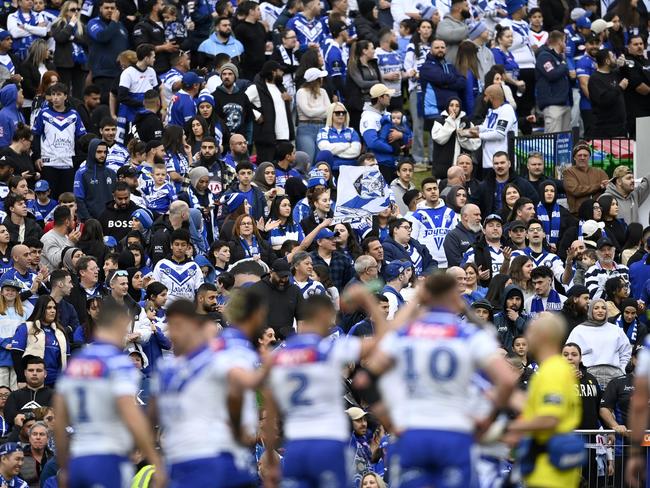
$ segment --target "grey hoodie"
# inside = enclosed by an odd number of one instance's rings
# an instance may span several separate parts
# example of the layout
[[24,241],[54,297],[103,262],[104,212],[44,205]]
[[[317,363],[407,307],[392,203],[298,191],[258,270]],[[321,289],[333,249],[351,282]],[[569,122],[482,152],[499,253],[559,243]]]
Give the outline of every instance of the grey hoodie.
[[641,181],[627,197],[621,195],[616,186],[614,181],[610,181],[604,193],[614,196],[617,200],[619,208],[618,218],[624,219],[627,224],[634,222],[639,222],[639,206],[647,199],[650,194],[650,182],[648,177],[644,177]]

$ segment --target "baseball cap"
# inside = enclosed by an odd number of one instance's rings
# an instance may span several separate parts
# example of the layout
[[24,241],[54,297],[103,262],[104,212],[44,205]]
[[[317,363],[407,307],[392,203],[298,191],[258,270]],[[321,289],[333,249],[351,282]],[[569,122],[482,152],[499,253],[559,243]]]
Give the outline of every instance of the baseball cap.
[[334,232],[327,228],[322,228],[317,234],[315,238],[315,242],[316,241],[323,239],[333,239],[335,236]]
[[4,40],[9,37],[11,37],[11,34],[6,30],[0,30],[0,41]]
[[8,279],[4,279],[0,285],[0,288],[9,287],[14,288],[19,291],[23,289],[22,283],[18,280],[12,279],[6,278]]
[[607,29],[608,29],[614,26],[613,22],[608,22],[603,19],[597,19],[591,23],[591,31],[597,34],[601,33]]
[[190,85],[199,84],[204,82],[204,78],[198,75],[194,72],[192,71],[188,71],[183,75],[182,79],[182,83],[185,85]]
[[146,143],[146,151],[148,152],[163,145],[160,139],[153,139]]
[[290,268],[289,264],[285,258],[279,258],[272,262],[271,271],[276,273],[281,277],[286,277],[290,276]]
[[571,20],[575,22],[576,21],[587,14],[587,11],[582,8],[578,7],[573,9],[572,8],[570,15]]
[[606,225],[602,222],[597,222],[594,220],[588,220],[583,223],[582,228],[582,237],[588,238],[594,235],[598,230],[602,231]]
[[346,410],[346,412],[352,420],[358,420],[362,418],[367,415],[367,412],[366,412],[362,409],[358,407],[352,407]]
[[404,261],[395,260],[390,262],[386,264],[382,271],[387,282],[396,278],[407,269],[411,267],[411,263],[408,263]]
[[586,15],[576,20],[576,24],[577,28],[579,28],[590,29],[592,24],[588,16]]
[[509,230],[524,229],[526,229],[526,226],[523,221],[519,220],[514,220],[509,226]]
[[19,451],[23,451],[22,450],[18,443],[12,442],[7,442],[9,443],[2,444],[0,447],[0,456],[5,455],[11,454],[11,453]]
[[604,247],[608,247],[607,246],[611,247],[615,247],[613,243],[609,238],[605,237],[604,237],[600,239],[599,239],[596,246],[597,250],[600,250]]
[[117,176],[120,177],[120,176],[125,177],[136,177],[137,175],[137,170],[130,165],[125,165],[120,167],[117,171]]
[[629,167],[623,165],[616,167],[616,168],[613,173],[613,178],[620,178],[625,176],[628,174],[632,174],[632,170]]
[[153,224],[153,214],[149,210],[145,209],[137,209],[131,214],[131,218],[139,221],[145,229],[150,229]]
[[502,224],[503,223],[503,219],[497,214],[489,214],[484,220],[483,225],[488,225],[486,224],[493,221],[497,221],[501,223]]
[[567,297],[578,297],[584,294],[590,295],[589,290],[586,286],[582,285],[574,285],[574,286],[570,288],[567,292]]
[[383,84],[379,83],[372,86],[369,93],[371,99],[378,98],[386,94],[391,96],[395,93],[395,89],[390,89]]
[[35,192],[45,192],[49,190],[50,188],[49,184],[47,180],[40,180],[36,182],[35,187]]
[[317,68],[311,67],[313,68],[310,68],[305,71],[304,78],[305,82],[311,82],[316,80],[320,78],[324,78],[328,76],[328,75],[327,71],[321,70]]

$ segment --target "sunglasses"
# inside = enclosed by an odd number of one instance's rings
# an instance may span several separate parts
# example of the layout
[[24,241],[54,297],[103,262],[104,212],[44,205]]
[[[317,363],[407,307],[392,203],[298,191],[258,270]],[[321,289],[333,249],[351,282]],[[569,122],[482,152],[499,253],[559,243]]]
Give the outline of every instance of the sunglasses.
[[124,270],[116,270],[113,276],[116,277],[128,277],[128,272]]
[[345,111],[334,111],[333,114],[337,116],[344,116],[348,113]]
[[72,13],[78,12],[81,10],[78,8],[71,8],[70,7],[69,12],[74,12]]

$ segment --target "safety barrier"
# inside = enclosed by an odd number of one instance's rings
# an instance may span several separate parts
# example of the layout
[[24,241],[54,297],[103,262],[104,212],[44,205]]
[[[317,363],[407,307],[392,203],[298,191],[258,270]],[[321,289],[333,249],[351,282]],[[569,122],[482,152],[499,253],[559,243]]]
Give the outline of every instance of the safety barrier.
[[[544,175],[551,177],[561,179],[563,170],[572,164],[572,149],[579,139],[577,129],[572,131],[551,133],[535,133],[528,135],[517,135],[513,132],[508,133],[508,151],[510,159],[516,172],[525,177],[527,173],[526,167],[528,155],[534,152],[542,154],[544,161]],[[632,168],[634,160],[635,141],[627,138],[616,138],[614,139],[595,139],[588,141],[592,149],[590,165],[605,170],[611,178],[614,168],[622,164]]]

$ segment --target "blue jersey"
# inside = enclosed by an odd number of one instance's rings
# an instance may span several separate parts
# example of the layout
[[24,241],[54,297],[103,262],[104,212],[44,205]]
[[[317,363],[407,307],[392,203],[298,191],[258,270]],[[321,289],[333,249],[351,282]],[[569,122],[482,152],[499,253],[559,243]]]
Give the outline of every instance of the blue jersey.
[[286,30],[294,30],[296,34],[300,47],[300,51],[305,51],[310,43],[314,43],[318,45],[322,45],[326,38],[326,31],[325,26],[320,18],[316,17],[310,21],[305,17],[303,13],[299,12],[287,22]]
[[165,183],[160,187],[155,187],[153,182],[142,188],[142,194],[146,204],[147,209],[157,213],[163,214],[168,212],[171,203],[177,199],[176,191],[175,190],[171,183]]
[[62,112],[58,112],[48,105],[41,109],[35,120],[32,130],[33,134],[40,138],[41,159],[44,166],[65,169],[73,168],[73,158],[75,154],[75,144],[79,138],[86,134],[86,130],[77,111],[72,109]]
[[171,104],[168,110],[168,125],[176,125],[182,127],[193,117],[197,114],[197,108],[194,99],[190,94],[181,89],[176,94],[172,96]]
[[568,68],[572,71],[576,70],[577,61],[584,55],[584,48],[585,39],[572,25],[568,25],[564,31],[566,35],[566,47],[565,56]]
[[[36,277],[36,273],[28,270],[24,275],[20,273],[13,267],[0,276],[0,282],[7,280],[15,280],[21,283],[22,287],[21,292],[25,292],[30,290]],[[38,298],[38,294],[33,294],[29,299],[29,301],[33,306]]]
[[[186,155],[180,153],[176,153],[166,152],[165,156],[165,160],[166,168],[168,173],[175,172],[184,177],[189,173],[190,168],[190,164],[187,159]],[[177,194],[182,191],[182,182],[174,182],[173,185]]]
[[435,208],[429,208],[429,207],[417,209],[413,214],[413,218],[419,221],[420,223],[418,236],[412,236],[418,241],[427,247],[432,257],[437,261],[440,268],[447,268],[447,260],[443,245],[446,236],[456,226],[456,213],[448,207],[443,205]]
[[293,282],[300,290],[304,298],[306,299],[313,295],[327,295],[327,292],[325,288],[319,281],[315,281],[310,278],[305,282],[298,282],[294,280]]
[[133,443],[130,433],[119,413],[115,403],[117,398],[128,396],[134,399],[139,389],[141,375],[127,355],[119,348],[111,344],[95,341],[79,351],[69,363],[56,386],[57,392],[62,395],[66,403],[70,424],[76,433],[71,438],[70,452],[72,458],[91,456],[105,456],[109,455],[126,456],[130,453]]
[[[575,70],[578,80],[583,76],[589,77],[595,72],[597,68],[597,64],[594,59],[586,54],[577,61]],[[589,99],[580,89],[580,110],[591,110],[592,107]]]
[[[324,48],[324,52],[323,56],[325,63],[324,67],[330,77],[335,78],[339,77],[345,80],[349,55],[349,50],[345,42],[342,47],[334,40],[330,38],[325,40]],[[335,94],[342,99],[341,94],[337,93]]]
[[[377,47],[376,52],[377,63],[381,74],[384,75],[396,73],[401,73],[403,70],[403,62],[398,51],[387,51]],[[394,97],[401,96],[401,78],[393,81],[384,81],[384,84],[389,88],[395,90]]]
[[37,199],[34,200],[34,205],[43,218],[51,213],[58,205],[58,201],[54,199],[50,198],[48,204],[41,204],[39,200]]
[[511,255],[511,263],[516,257],[526,255],[531,259],[536,267],[543,266],[547,266],[552,270],[555,277],[560,282],[565,270],[562,260],[556,255],[552,253],[544,251],[536,253],[529,247],[524,248],[526,249],[513,251]]
[[301,174],[297,170],[290,168],[285,170],[276,166],[275,170],[276,176],[276,182],[275,186],[280,188],[284,188],[288,179],[292,177],[301,178]]
[[[44,353],[45,368],[47,373],[46,384],[51,385],[55,384],[62,367],[61,358],[63,354],[70,356],[69,343],[66,343],[66,350],[61,352],[61,345],[58,341],[53,328],[49,326],[43,326],[45,340]],[[27,345],[27,338],[28,332],[26,324],[22,324],[16,330],[11,345],[13,350],[24,352]]]
[[278,248],[287,240],[293,240],[301,243],[304,239],[304,234],[300,224],[293,224],[288,226],[280,226],[273,229],[269,232],[269,239],[270,243],[273,248]]
[[0,486],[8,488],[29,488],[29,485],[25,481],[20,478],[16,476],[9,480],[5,478],[0,474]]
[[[339,130],[332,126],[326,126],[319,130],[316,141],[319,149],[332,151],[338,148],[337,155],[333,156],[331,168],[339,171],[341,166],[350,165],[354,167],[357,163],[355,155],[361,150],[361,140],[358,132],[350,127],[345,127]],[[345,157],[340,151],[348,151],[349,157]]]

